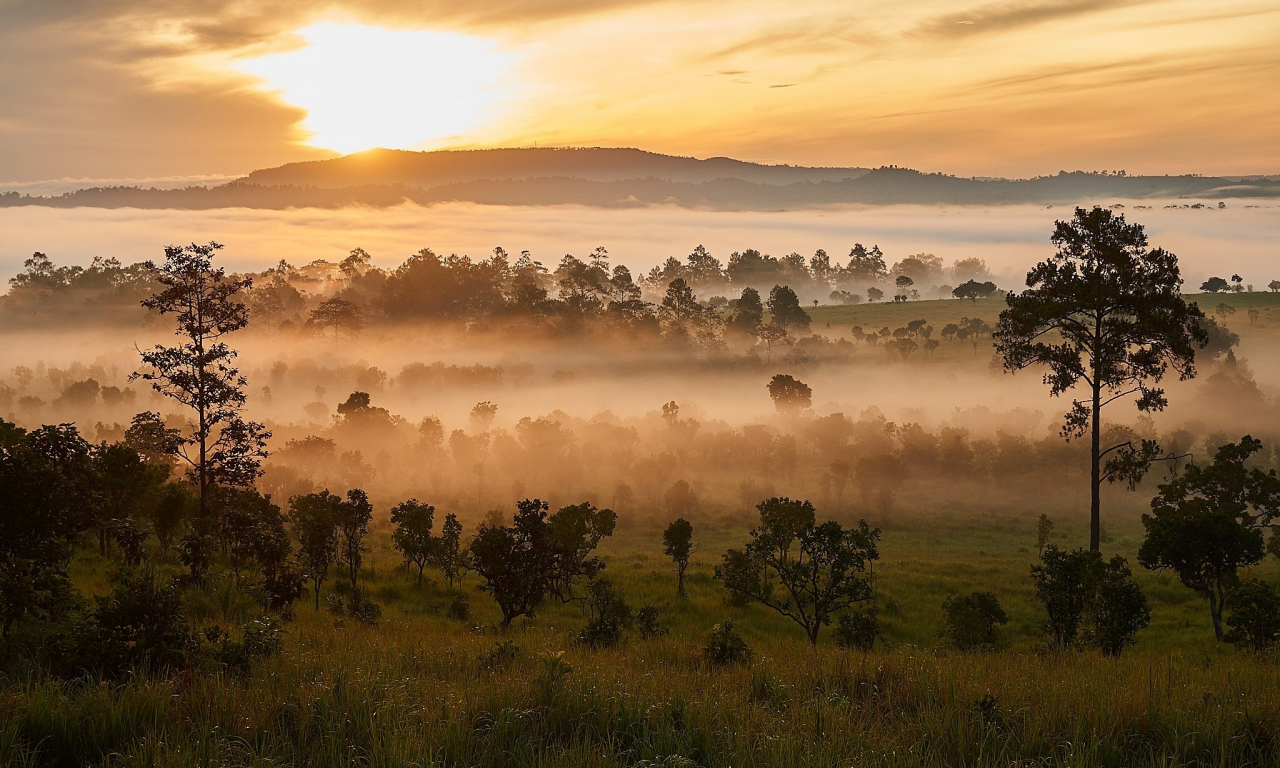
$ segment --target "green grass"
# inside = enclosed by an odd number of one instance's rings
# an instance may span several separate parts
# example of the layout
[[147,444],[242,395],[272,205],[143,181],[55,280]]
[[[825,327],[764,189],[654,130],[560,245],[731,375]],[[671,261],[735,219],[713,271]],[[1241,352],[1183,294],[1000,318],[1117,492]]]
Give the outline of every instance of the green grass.
[[[1272,740],[1280,722],[1280,670],[1272,659],[1256,658],[1213,643],[1206,606],[1193,594],[1162,574],[1137,573],[1153,605],[1153,623],[1127,655],[1112,661],[1092,652],[1046,654],[1027,568],[1035,558],[1034,516],[919,511],[886,519],[877,579],[886,642],[871,654],[842,651],[825,632],[817,650],[811,649],[798,628],[759,606],[731,607],[711,574],[721,552],[746,540],[744,523],[701,523],[687,601],[678,598],[656,524],[628,527],[602,546],[607,575],[623,586],[631,606],[657,605],[671,633],[658,641],[631,637],[619,649],[592,652],[572,642],[585,621],[577,605],[551,605],[507,634],[522,650],[511,662],[489,667],[483,660],[495,645],[498,612],[471,576],[464,589],[474,609],[471,622],[446,619],[450,593],[436,582],[419,589],[396,564],[385,523],[371,536],[370,591],[384,606],[384,620],[373,628],[300,604],[282,655],[261,663],[247,679],[199,671],[169,678],[140,675],[121,683],[57,682],[34,673],[12,675],[0,693],[0,765],[224,766],[453,765],[479,766],[1130,765],[1275,764],[1280,757]],[[941,602],[946,596],[976,590],[994,590],[1009,611],[1008,651],[959,655],[940,646]],[[732,617],[756,652],[752,665],[724,669],[707,666],[700,651],[712,624]],[[1134,502],[1117,497],[1107,518],[1114,537],[1105,550],[1132,556],[1138,541]],[[216,594],[191,600],[193,616],[236,619],[244,604],[220,602]],[[77,561],[76,578],[90,592],[103,589],[107,564],[88,553]],[[559,684],[546,681],[540,657],[562,652],[573,671]],[[1058,540],[1070,543],[1083,534],[1068,520]]]

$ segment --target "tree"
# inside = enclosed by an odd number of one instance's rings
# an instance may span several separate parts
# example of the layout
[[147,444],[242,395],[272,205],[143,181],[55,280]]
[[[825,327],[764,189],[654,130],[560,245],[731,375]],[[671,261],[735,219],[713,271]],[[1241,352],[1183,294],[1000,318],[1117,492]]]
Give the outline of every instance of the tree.
[[[1148,441],[1137,447],[1129,441],[1102,449],[1101,409],[1110,403],[1136,395],[1140,412],[1160,411],[1168,404],[1163,390],[1155,386],[1171,368],[1184,380],[1194,376],[1195,349],[1207,342],[1198,306],[1184,302],[1176,256],[1162,249],[1148,249],[1144,228],[1098,206],[1091,210],[1077,209],[1071,222],[1058,221],[1052,239],[1058,252],[1028,272],[1026,292],[1009,294],[995,333],[997,352],[1002,355],[1007,372],[1043,365],[1048,369],[1043,378],[1055,397],[1083,385],[1090,391],[1087,400],[1075,399],[1061,432],[1069,440],[1091,431],[1091,550],[1099,549],[1101,488],[1103,479],[1137,481],[1156,457],[1158,446]],[[1104,475],[1103,458],[1118,451]]]
[[739,298],[734,302],[733,309],[726,324],[726,330],[745,339],[754,339],[763,323],[764,308],[759,292],[754,288],[748,287],[743,289]]
[[1188,464],[1180,477],[1160,486],[1151,503],[1151,513],[1142,515],[1146,536],[1138,555],[1139,564],[1151,570],[1172,570],[1183,584],[1208,599],[1216,640],[1224,640],[1222,616],[1226,596],[1236,580],[1237,570],[1260,563],[1266,554],[1264,532],[1280,514],[1280,480],[1274,470],[1247,469],[1244,463],[1263,447],[1261,442],[1247,435],[1240,442],[1219,447],[1211,465]]
[[910,277],[906,275],[899,275],[895,280],[895,284],[900,293],[904,293],[914,285],[914,280]]
[[775,374],[767,386],[770,397],[774,403],[776,409],[779,413],[792,414],[811,406],[812,402],[812,391],[809,386],[789,375],[783,374]]
[[796,294],[789,286],[781,285],[775,285],[771,291],[767,304],[771,317],[771,322],[789,332],[794,329],[807,330],[810,326],[811,318],[801,305]]
[[290,519],[299,543],[298,559],[306,579],[312,582],[316,609],[318,610],[320,590],[338,554],[338,541],[337,524],[342,498],[325,491],[295,497],[290,500]]
[[867,288],[866,293],[870,302],[874,302],[879,300],[884,297],[884,292],[880,289],[874,286]]
[[431,561],[439,568],[451,588],[458,583],[469,568],[468,554],[461,544],[462,526],[455,513],[448,513],[443,523],[440,536],[436,539]]
[[675,566],[678,579],[678,593],[681,598],[686,597],[685,584],[685,575],[694,549],[692,524],[684,518],[678,518],[665,529],[663,536],[664,554],[672,560]]
[[68,573],[75,540],[94,523],[93,507],[97,477],[93,471],[90,446],[72,425],[46,426],[29,433],[0,418],[0,487],[3,491],[3,512],[0,516],[0,630],[7,641],[14,626],[27,617],[47,619],[63,615],[73,589]]
[[[872,598],[871,563],[878,558],[879,529],[870,529],[862,520],[857,528],[846,530],[833,520],[815,525],[813,507],[810,503],[775,497],[758,504],[762,522],[752,533],[744,550],[729,550],[715,570],[716,577],[731,593],[758,601],[801,626],[812,644],[816,645],[822,627],[830,624],[833,615]],[[790,553],[793,542],[798,545],[795,554]]]
[[485,580],[481,589],[490,593],[497,603],[502,614],[501,629],[506,630],[515,618],[534,615],[535,608],[545,599],[548,588],[550,545],[546,503],[536,499],[517,502],[517,511],[510,527],[482,522],[470,545],[472,567]]
[[1236,313],[1236,308],[1229,304],[1222,302],[1215,308],[1214,313],[1219,317],[1219,322],[1223,322],[1228,318]]
[[1200,285],[1200,290],[1207,293],[1217,293],[1227,291],[1230,286],[1226,280],[1220,277],[1214,276],[1209,279]]
[[1268,283],[1268,289],[1274,292],[1280,291],[1280,280],[1273,280]]
[[954,288],[952,291],[953,296],[960,299],[969,299],[975,302],[980,298],[985,298],[989,296],[997,290],[997,286],[991,281],[980,282],[971,279]]
[[1042,513],[1039,517],[1037,523],[1037,542],[1038,556],[1043,556],[1044,550],[1052,533],[1054,527],[1054,523],[1047,515]]
[[215,484],[246,487],[261,475],[260,462],[267,454],[265,445],[271,434],[262,425],[242,418],[247,380],[233,364],[237,354],[222,338],[248,325],[248,311],[235,295],[252,287],[251,277],[227,277],[223,268],[213,268],[212,259],[222,245],[212,242],[207,245],[166,246],[166,262],[158,268],[148,262],[164,289],[142,302],[143,306],[162,315],[175,314],[181,344],[170,347],[159,345],[140,354],[147,369],[132,376],[148,382],[156,392],[189,408],[195,414],[178,446],[178,454],[189,466],[197,489],[199,516],[207,517],[210,491]]
[[435,508],[431,505],[421,503],[414,499],[410,499],[392,507],[390,520],[396,527],[392,535],[394,547],[405,557],[406,568],[411,565],[418,567],[417,584],[421,587],[425,567],[433,559],[438,541],[432,534]]
[[1076,644],[1088,599],[1088,586],[1092,569],[1101,557],[1098,553],[1081,549],[1063,551],[1054,545],[1047,545],[1041,556],[1041,564],[1031,566],[1031,572],[1036,594],[1048,614],[1048,622],[1044,625],[1056,648],[1067,649]]
[[356,334],[367,325],[361,306],[336,296],[322,302],[310,312],[306,323],[307,327],[320,333],[332,328],[335,334]]
[[610,509],[600,509],[588,502],[563,507],[550,516],[547,521],[549,531],[548,592],[564,602],[576,599],[573,588],[578,581],[594,579],[605,567],[604,560],[592,554],[603,539],[612,535],[616,527],[617,515]]
[[947,597],[942,606],[946,623],[942,636],[948,639],[957,650],[965,651],[982,650],[994,650],[1002,645],[996,626],[1008,624],[1008,617],[995,594],[991,592],[974,592],[968,595]]
[[358,591],[358,574],[363,562],[363,555],[366,549],[364,542],[372,516],[373,508],[364,490],[358,488],[347,491],[346,499],[336,506],[336,528],[339,536],[338,549],[338,561],[346,564],[353,594]]

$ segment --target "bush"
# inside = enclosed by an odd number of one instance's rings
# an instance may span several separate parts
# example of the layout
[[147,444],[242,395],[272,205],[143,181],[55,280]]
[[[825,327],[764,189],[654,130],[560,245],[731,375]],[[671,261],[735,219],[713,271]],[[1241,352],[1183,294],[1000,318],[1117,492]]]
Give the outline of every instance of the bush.
[[1228,628],[1225,639],[1240,648],[1260,652],[1272,648],[1280,634],[1280,595],[1266,582],[1256,579],[1250,579],[1239,584],[1227,596],[1226,605],[1230,612],[1225,621]]
[[470,612],[470,606],[469,602],[464,594],[458,593],[452,599],[447,609],[447,613],[450,618],[460,621],[465,621],[469,618]]
[[134,668],[171,669],[187,666],[189,653],[193,648],[193,639],[182,606],[181,594],[174,584],[160,584],[152,568],[122,570],[117,574],[113,591],[108,596],[96,598],[97,607],[72,639],[75,646],[74,655],[80,665],[108,676],[118,676]]
[[369,597],[366,590],[361,589],[354,592],[347,598],[346,609],[348,615],[363,623],[373,626],[377,624],[381,616],[381,607]]
[[644,606],[636,612],[635,624],[642,637],[646,639],[651,639],[661,637],[667,634],[668,629],[659,622],[659,610],[653,606]]
[[942,634],[956,649],[964,651],[997,649],[1001,644],[997,632],[997,625],[1005,625],[1009,618],[992,592],[974,592],[969,595],[949,598],[942,605],[947,625]]
[[844,614],[839,617],[835,633],[835,637],[838,647],[866,652],[871,650],[876,639],[880,636],[881,632],[878,621],[878,610],[872,606],[851,614]]
[[727,665],[743,663],[748,663],[752,657],[752,652],[745,640],[736,630],[733,620],[727,620],[721,624],[713,626],[708,643],[704,650],[704,657],[711,665]]
[[489,670],[503,668],[523,655],[523,649],[512,640],[505,640],[499,643],[495,643],[495,647],[480,659],[480,664],[483,669]]
[[248,672],[254,662],[277,655],[283,644],[283,630],[279,620],[271,616],[265,616],[245,624],[239,641],[235,640],[229,632],[217,624],[204,630],[207,645],[204,652],[211,660],[232,671],[244,674]]
[[1089,643],[1098,646],[1106,656],[1118,656],[1124,648],[1132,644],[1138,631],[1150,624],[1150,613],[1146,598],[1140,587],[1134,579],[1126,560],[1118,555],[1107,562],[1098,561],[1092,574],[1091,597],[1087,610],[1090,627],[1086,638]]
[[597,579],[592,581],[588,589],[587,605],[591,615],[587,625],[579,635],[578,642],[594,648],[610,647],[618,644],[625,628],[630,626],[632,618],[630,608],[626,603],[621,589],[617,587],[608,579]]

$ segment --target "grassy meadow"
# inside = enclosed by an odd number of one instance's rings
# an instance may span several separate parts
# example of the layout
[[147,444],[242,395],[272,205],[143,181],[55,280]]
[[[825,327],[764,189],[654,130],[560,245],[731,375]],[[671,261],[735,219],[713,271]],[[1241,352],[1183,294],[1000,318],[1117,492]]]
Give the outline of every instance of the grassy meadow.
[[[1274,661],[1215,645],[1204,601],[1166,576],[1136,570],[1152,606],[1153,622],[1124,657],[1109,660],[1096,652],[1050,653],[1037,629],[1042,617],[1027,572],[1036,555],[1034,515],[937,513],[887,520],[875,577],[885,637],[872,653],[841,650],[827,630],[812,650],[798,627],[757,605],[735,608],[711,575],[720,553],[746,539],[747,519],[728,517],[699,527],[686,600],[678,598],[657,523],[632,522],[601,546],[608,576],[623,587],[630,606],[657,605],[668,635],[647,641],[632,632],[619,648],[593,651],[574,642],[586,619],[577,605],[546,604],[533,620],[519,620],[504,638],[493,631],[498,612],[473,575],[461,587],[473,610],[465,622],[446,615],[453,594],[435,577],[420,589],[400,566],[383,519],[372,534],[366,586],[383,608],[382,621],[371,627],[301,601],[281,652],[242,677],[196,672],[173,677],[138,675],[122,681],[55,682],[36,673],[13,673],[0,695],[0,765],[225,766],[457,766],[1270,765],[1280,759],[1273,739],[1280,716],[1280,669]],[[946,650],[938,635],[946,595],[994,590],[1009,613],[1004,652],[964,654]],[[189,596],[188,612],[198,621],[241,622],[258,609],[227,583]],[[712,625],[732,618],[755,652],[750,664],[716,668],[703,659],[702,649]],[[1133,557],[1139,540],[1136,500],[1117,495],[1110,500],[1108,552]],[[109,564],[87,551],[76,560],[76,581],[87,592],[105,591]],[[1085,537],[1084,528],[1063,524],[1053,540],[1069,546]]]

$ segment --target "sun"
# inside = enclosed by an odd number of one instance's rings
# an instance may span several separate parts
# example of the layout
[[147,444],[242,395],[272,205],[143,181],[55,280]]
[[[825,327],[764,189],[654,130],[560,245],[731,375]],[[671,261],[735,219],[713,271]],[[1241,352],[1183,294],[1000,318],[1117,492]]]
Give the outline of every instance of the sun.
[[297,50],[237,62],[239,70],[258,76],[284,101],[307,111],[302,126],[311,134],[307,144],[344,153],[376,148],[409,149],[456,141],[496,118],[510,98],[509,76],[516,59],[489,41],[450,32],[395,30],[354,24],[320,23],[297,31],[308,45]]

